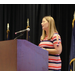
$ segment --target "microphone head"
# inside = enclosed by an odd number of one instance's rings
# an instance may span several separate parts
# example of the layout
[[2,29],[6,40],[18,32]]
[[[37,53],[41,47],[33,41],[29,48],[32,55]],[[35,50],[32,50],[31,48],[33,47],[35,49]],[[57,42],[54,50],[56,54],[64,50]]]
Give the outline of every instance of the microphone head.
[[16,32],[15,34],[17,34]]
[[25,29],[28,31],[30,31],[30,28]]

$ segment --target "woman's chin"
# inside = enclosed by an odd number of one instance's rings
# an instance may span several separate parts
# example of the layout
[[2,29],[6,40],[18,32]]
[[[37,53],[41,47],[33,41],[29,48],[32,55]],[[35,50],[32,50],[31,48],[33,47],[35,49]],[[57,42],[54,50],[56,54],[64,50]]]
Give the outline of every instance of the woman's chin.
[[44,27],[41,28],[44,30]]
[[45,30],[47,29],[43,28],[41,29]]

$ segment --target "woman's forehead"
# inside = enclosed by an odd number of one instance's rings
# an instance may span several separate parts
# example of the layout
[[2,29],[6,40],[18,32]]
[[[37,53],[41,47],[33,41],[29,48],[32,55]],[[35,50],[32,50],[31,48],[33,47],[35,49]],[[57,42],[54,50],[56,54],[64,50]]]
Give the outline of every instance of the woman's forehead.
[[43,18],[42,21],[47,19]]

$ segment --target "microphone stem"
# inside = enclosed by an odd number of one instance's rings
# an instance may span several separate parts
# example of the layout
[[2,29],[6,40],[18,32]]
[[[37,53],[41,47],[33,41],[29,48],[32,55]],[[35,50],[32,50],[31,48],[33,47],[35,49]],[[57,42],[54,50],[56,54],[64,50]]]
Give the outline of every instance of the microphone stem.
[[14,40],[23,35],[25,33],[23,33],[21,34],[15,38],[14,39]]

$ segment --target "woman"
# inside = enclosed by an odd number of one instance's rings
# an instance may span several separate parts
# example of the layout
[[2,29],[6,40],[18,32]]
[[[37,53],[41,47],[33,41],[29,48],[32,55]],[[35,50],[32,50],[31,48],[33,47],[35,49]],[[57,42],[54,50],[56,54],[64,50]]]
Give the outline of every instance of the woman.
[[62,51],[61,37],[60,36],[58,33],[58,32],[55,26],[55,22],[53,18],[54,17],[49,16],[45,16],[42,20],[42,24],[41,22],[42,28],[42,35],[40,39],[40,43],[39,46],[44,49],[48,51],[49,54],[48,59],[48,70],[55,71],[60,71],[61,69],[61,60],[60,55]]

